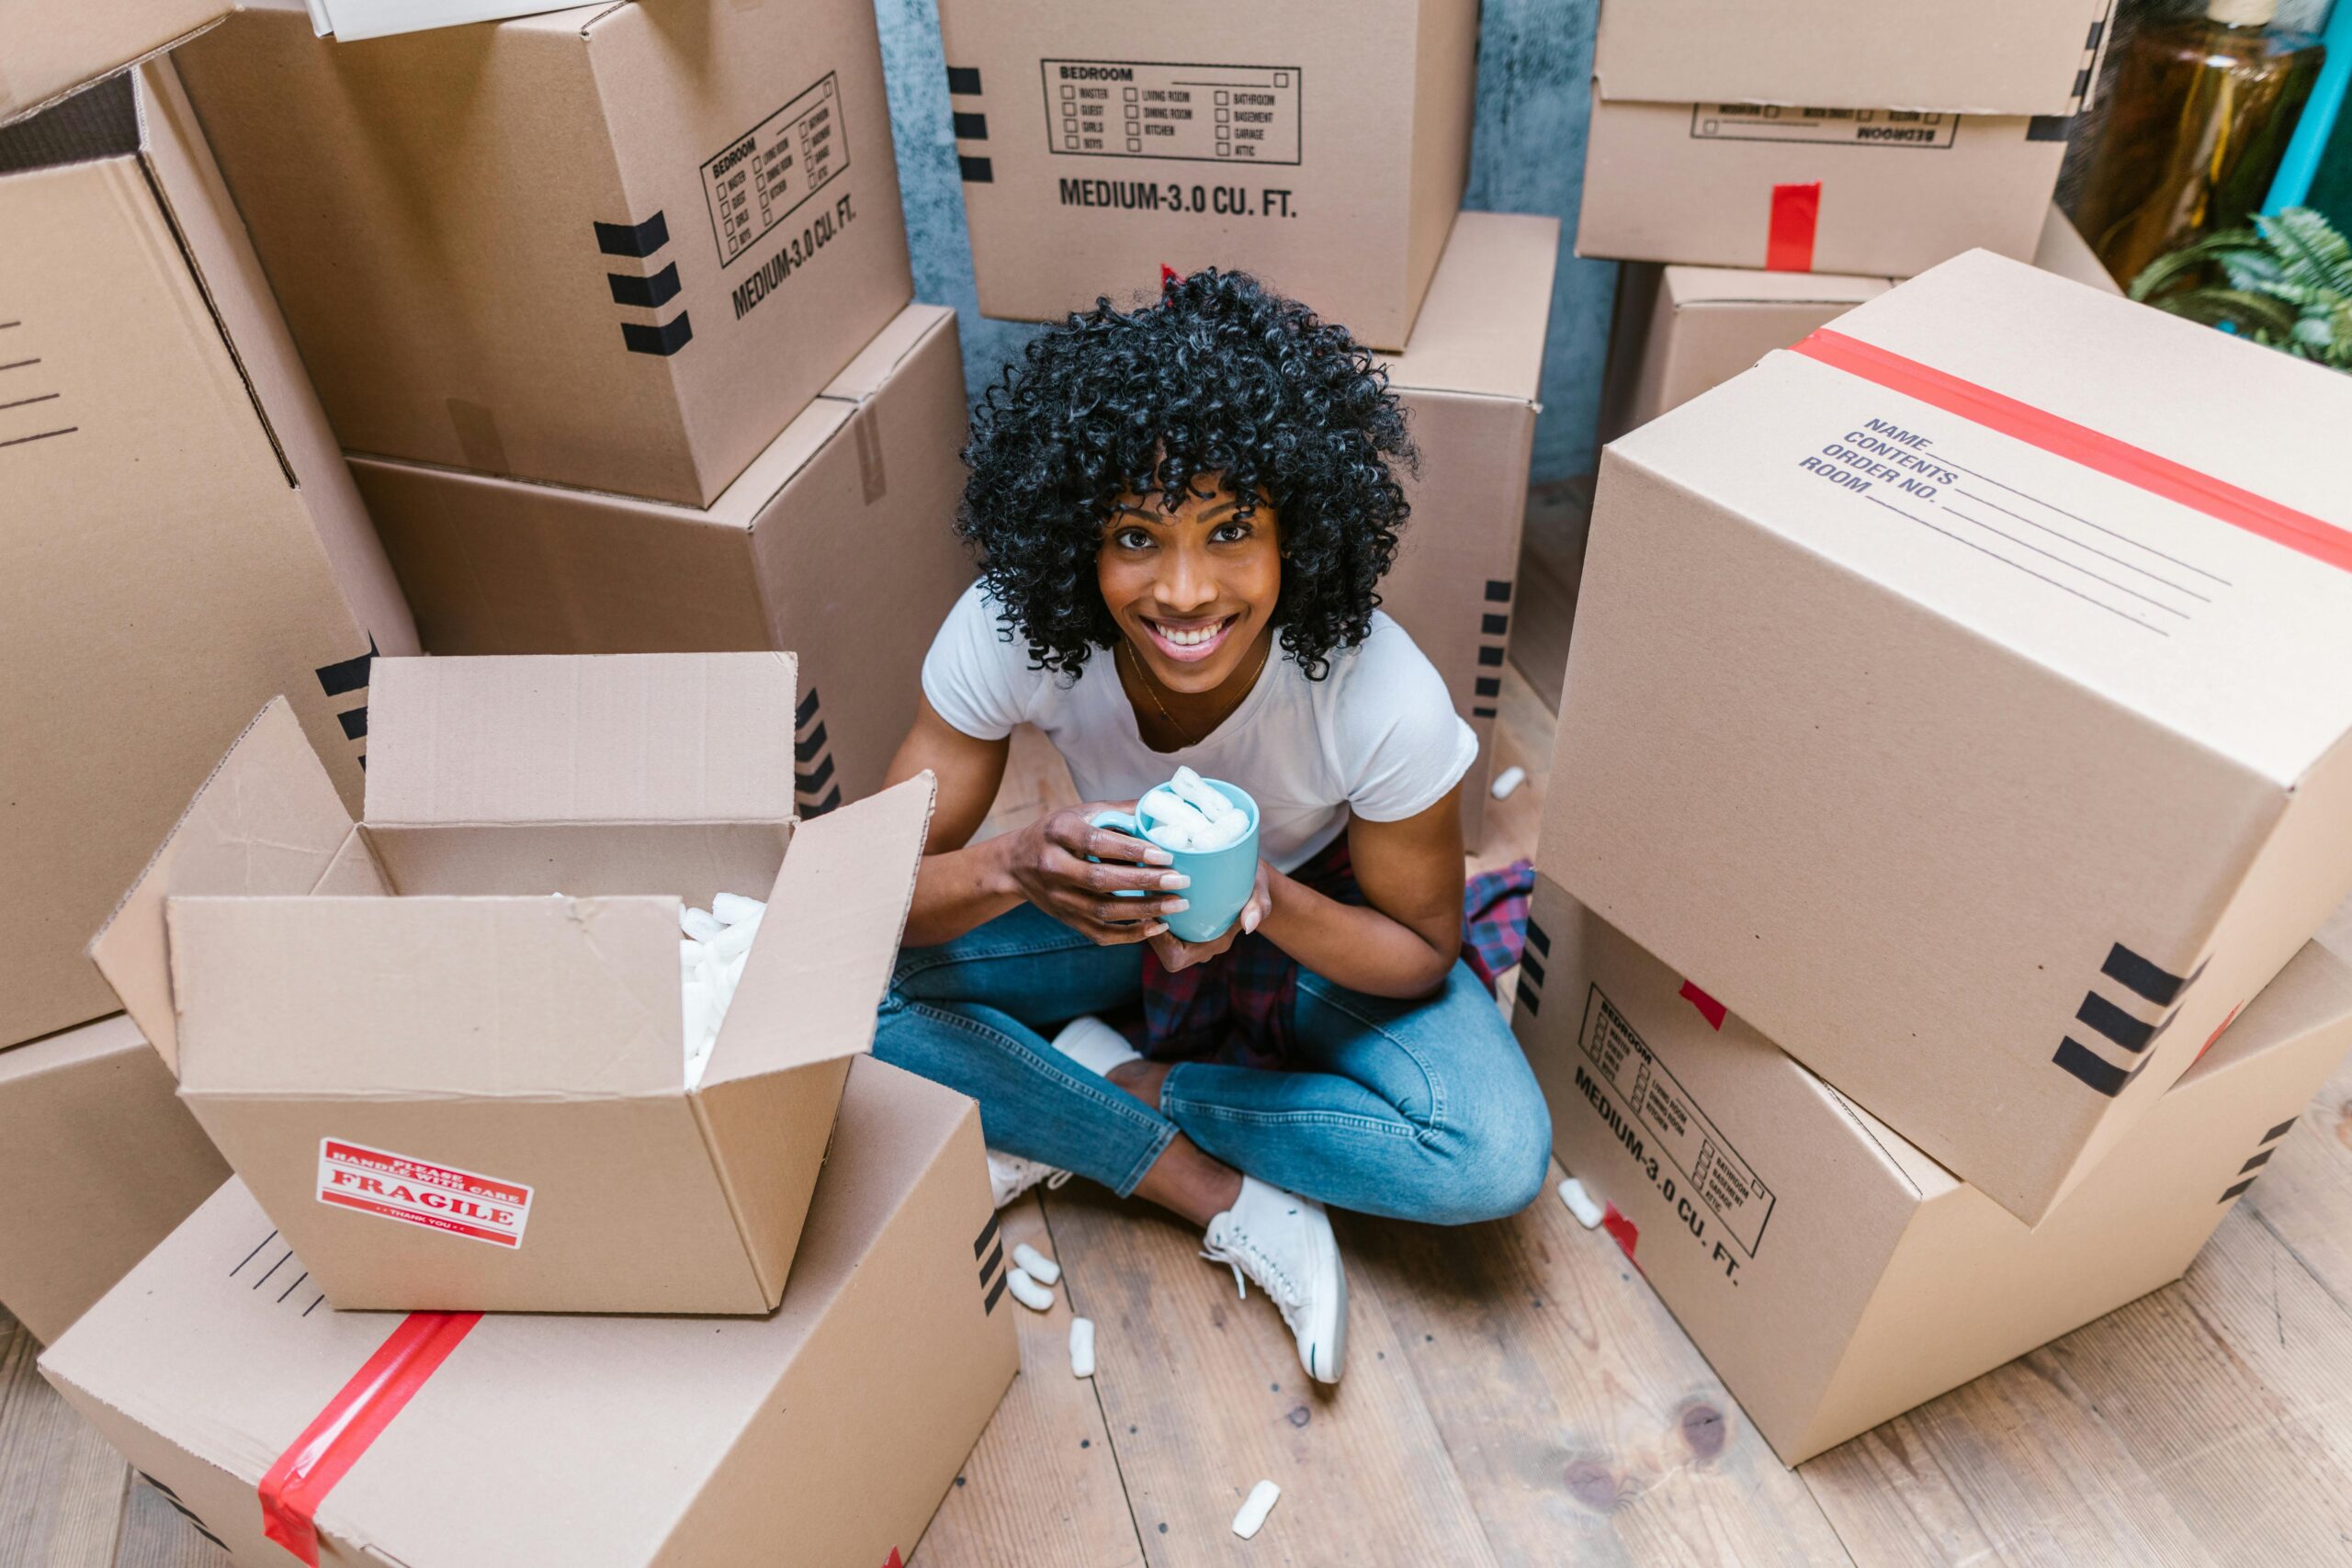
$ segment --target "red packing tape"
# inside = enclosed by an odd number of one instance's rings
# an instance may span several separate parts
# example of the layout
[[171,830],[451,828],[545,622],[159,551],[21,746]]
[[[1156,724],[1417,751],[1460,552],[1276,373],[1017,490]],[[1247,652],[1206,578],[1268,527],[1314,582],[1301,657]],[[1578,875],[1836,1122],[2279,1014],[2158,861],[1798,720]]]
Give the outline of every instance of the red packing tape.
[[2344,570],[2352,571],[2352,532],[2144,449],[1869,343],[1824,328],[1792,346],[1796,352],[2200,513]]
[[1683,999],[1689,1000],[1714,1030],[1721,1032],[1727,1013],[1726,1007],[1691,982],[1686,979],[1682,984],[1679,996]]
[[1601,1226],[1617,1243],[1627,1258],[1634,1261],[1639,1269],[1635,1254],[1639,1233],[1636,1224],[1611,1203],[1605,1205]]
[[1785,184],[1773,186],[1768,235],[1766,270],[1812,272],[1822,186],[1818,181],[1805,184]]
[[319,1568],[320,1555],[314,1514],[323,1499],[478,1323],[481,1314],[423,1312],[409,1314],[263,1477],[258,1488],[266,1534],[311,1568]]

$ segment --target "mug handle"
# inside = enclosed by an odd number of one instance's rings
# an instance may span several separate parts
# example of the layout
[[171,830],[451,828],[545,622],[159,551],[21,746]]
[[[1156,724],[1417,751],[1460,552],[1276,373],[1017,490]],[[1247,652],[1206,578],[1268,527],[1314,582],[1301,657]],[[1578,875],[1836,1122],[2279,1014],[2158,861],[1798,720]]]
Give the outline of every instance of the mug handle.
[[[1138,820],[1134,814],[1114,809],[1106,809],[1093,814],[1089,818],[1091,826],[1108,829],[1136,839],[1145,839]],[[1125,897],[1142,897],[1146,896],[1141,889],[1115,889],[1113,896]],[[1100,857],[1087,856],[1087,860],[1100,864]]]

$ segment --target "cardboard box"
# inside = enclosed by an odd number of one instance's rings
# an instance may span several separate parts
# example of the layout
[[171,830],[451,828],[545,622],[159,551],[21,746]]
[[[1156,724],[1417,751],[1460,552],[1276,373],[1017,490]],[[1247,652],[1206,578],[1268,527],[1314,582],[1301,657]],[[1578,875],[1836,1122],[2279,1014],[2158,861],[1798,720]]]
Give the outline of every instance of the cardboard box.
[[2301,952],[2040,1226],[2030,1229],[1792,1058],[1543,877],[1537,886],[1514,1023],[1552,1107],[1559,1157],[1593,1196],[1616,1211],[1609,1226],[1784,1462],[1795,1464],[2177,1278],[2294,1127],[2315,1091],[2352,1044],[2352,968],[2313,943]]
[[[974,1105],[954,1092],[870,1060],[856,1063],[841,1104],[841,1134],[819,1187],[783,1310],[754,1319],[396,1316],[332,1312],[243,1184],[230,1183],[46,1354],[42,1372],[191,1523],[247,1565],[330,1562],[433,1568],[557,1562],[571,1568],[749,1568],[786,1562],[871,1568],[909,1556],[1016,1370],[1017,1353]],[[304,1481],[273,1482],[324,1412],[351,1407],[351,1380],[388,1348],[414,1350],[370,1440],[344,1438]]]
[[[876,790],[913,720],[928,637],[974,575],[972,562],[951,528],[965,476],[958,456],[967,415],[954,312],[922,304],[903,311],[707,511],[357,457],[353,470],[413,603],[428,647],[439,655],[796,649],[805,688],[795,721],[799,809],[810,816]],[[906,635],[876,636],[884,623]]]
[[195,1121],[175,1098],[173,1079],[127,1016],[117,1015],[0,1054],[0,1190],[9,1196],[0,1225],[0,1303],[42,1341],[50,1343],[230,1177],[230,1170]]
[[318,39],[296,0],[257,0],[255,6],[180,52],[181,68],[343,446],[351,450],[706,506],[912,297],[874,11],[864,0],[762,6],[700,0],[612,5],[347,44]]
[[1790,5],[1724,6],[1699,0],[1615,0],[1603,6],[1596,45],[1592,111],[1577,243],[1578,255],[1793,271],[1909,276],[1974,246],[2024,259],[2033,253],[2075,115],[2094,84],[2110,0],[1804,0]]
[[[379,660],[367,818],[351,822],[279,702],[242,737],[92,947],[100,966],[179,1080],[181,1096],[338,1308],[761,1313],[779,1300],[852,1056],[866,1052],[910,898],[933,789],[927,774],[812,823],[791,819],[794,666],[789,654]],[[698,1077],[686,1069],[679,956],[681,900],[706,908],[721,890],[765,897],[769,907],[723,1028]]]
[[1385,609],[1407,629],[1444,676],[1455,705],[1478,734],[1481,758],[1463,784],[1464,833],[1475,845],[1481,827],[1525,509],[1541,370],[1558,246],[1558,222],[1548,218],[1464,211],[1432,280],[1409,349],[1382,357],[1420,455],[1420,473],[1404,482],[1413,508],[1395,565],[1379,587]]
[[17,3],[0,10],[0,126],[37,113],[84,85],[161,52],[214,24],[236,6],[236,0],[108,0],[103,4],[51,6]]
[[228,198],[166,63],[109,79],[0,134],[0,450],[6,456],[8,525],[0,528],[0,792],[8,825],[0,845],[0,1046],[113,1013],[119,1005],[81,953],[84,944],[221,750],[272,694],[284,693],[345,799],[359,800],[370,651],[414,652],[415,630]]
[[1557,741],[1537,862],[1575,897],[1709,990],[1946,1167],[2030,1222],[2048,1212],[2352,891],[2352,380],[1991,254],[1970,254],[1896,288],[1604,449]]
[[940,20],[980,311],[985,315],[1044,321],[1090,308],[1102,295],[1121,304],[1155,296],[1163,265],[1183,275],[1208,265],[1250,272],[1380,349],[1404,347],[1466,187],[1478,19],[1476,0],[1323,0],[1245,10],[1125,6],[1110,17],[1091,0],[942,0]]
[[[1604,384],[1600,434],[1604,444],[1747,368],[1772,349],[1788,346],[1855,306],[1884,292],[1895,279],[1629,263],[1621,267]],[[2045,270],[2116,293],[2120,292],[2055,203],[2049,206],[2032,262]]]

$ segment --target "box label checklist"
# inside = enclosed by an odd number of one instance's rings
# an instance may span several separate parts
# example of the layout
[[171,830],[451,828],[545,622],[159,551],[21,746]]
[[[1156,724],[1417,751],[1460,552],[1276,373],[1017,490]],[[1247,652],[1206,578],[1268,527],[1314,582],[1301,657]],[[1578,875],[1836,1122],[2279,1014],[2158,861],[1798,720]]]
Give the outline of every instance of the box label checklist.
[[528,1186],[333,1138],[322,1138],[316,1193],[319,1201],[514,1249],[522,1245],[534,1191]]
[[1692,140],[1796,141],[1837,145],[1878,145],[1923,148],[1951,147],[1962,116],[1931,111],[1790,107],[1776,105],[1702,103],[1693,106],[1690,133]]
[[1057,60],[1042,60],[1049,147],[1055,153],[1286,164],[1301,163],[1301,73],[1300,68]]
[[[1576,1068],[1577,1086],[1612,1128],[1621,1142],[1698,1237],[1705,1240],[1703,1210],[1753,1258],[1770,1216],[1775,1197],[1596,985],[1589,992],[1579,1043],[1593,1070]],[[1621,1113],[1611,1092],[1631,1113]]]
[[849,166],[849,152],[841,118],[841,98],[835,74],[829,73],[703,164],[701,175],[721,266],[729,265],[810,197]]

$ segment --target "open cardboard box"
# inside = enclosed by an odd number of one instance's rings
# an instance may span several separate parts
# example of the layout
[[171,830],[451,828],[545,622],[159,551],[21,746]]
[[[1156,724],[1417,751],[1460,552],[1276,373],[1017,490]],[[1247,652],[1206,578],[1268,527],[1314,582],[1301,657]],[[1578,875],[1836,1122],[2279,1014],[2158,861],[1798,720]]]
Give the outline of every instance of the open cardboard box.
[[[933,792],[927,775],[806,824],[792,818],[795,661],[785,653],[379,660],[365,818],[351,821],[281,701],[240,739],[93,945],[93,955],[180,1081],[180,1094],[336,1307],[755,1314],[780,1299],[850,1061],[867,1048],[909,902]],[[734,1001],[698,1082],[687,1081],[679,961],[681,900],[706,908],[718,891],[765,896],[769,906]]]
[[2310,943],[2038,1227],[2029,1228],[1543,877],[1535,888],[1513,1022],[1552,1108],[1558,1157],[1596,1200],[1615,1210],[1610,1227],[1781,1459],[1792,1466],[2177,1278],[2289,1136],[2322,1082],[2352,1046],[2352,968]]
[[2032,254],[2064,152],[2072,117],[2089,97],[2113,0],[1781,0],[1725,5],[1710,0],[1611,0],[1601,7],[1595,51],[1592,112],[1577,243],[1578,255],[1670,263],[1906,276],[1978,245],[2021,259]]
[[1892,289],[1604,449],[1555,759],[1537,862],[1572,895],[1707,989],[1940,1163],[2030,1223],[2048,1213],[2352,892],[2352,379],[2027,265],[1975,252]]
[[[334,1313],[322,1303],[310,1254],[292,1249],[243,1183],[229,1182],[44,1356],[41,1371],[186,1520],[244,1564],[351,1568],[876,1568],[909,1558],[1017,1369],[1017,1345],[975,1106],[964,1096],[869,1059],[854,1064],[840,1104],[840,1143],[818,1186],[789,1292],[779,1311],[749,1319]],[[355,1378],[393,1347],[412,1352],[379,1383]],[[334,1414],[357,1418],[313,1450]],[[313,1453],[299,1471],[280,1456]]]

